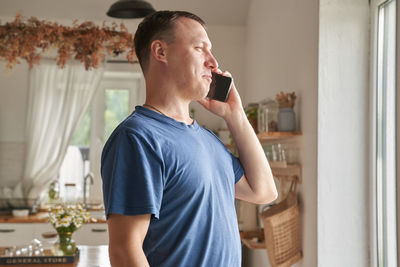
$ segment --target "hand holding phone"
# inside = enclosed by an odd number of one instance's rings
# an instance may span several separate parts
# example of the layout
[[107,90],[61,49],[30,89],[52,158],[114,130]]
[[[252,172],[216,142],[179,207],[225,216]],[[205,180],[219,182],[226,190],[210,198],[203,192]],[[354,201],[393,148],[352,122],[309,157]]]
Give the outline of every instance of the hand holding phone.
[[233,79],[230,77],[221,75],[214,72],[212,72],[212,81],[210,85],[210,89],[207,96],[208,97],[212,99],[217,100],[222,102],[226,102],[231,88]]

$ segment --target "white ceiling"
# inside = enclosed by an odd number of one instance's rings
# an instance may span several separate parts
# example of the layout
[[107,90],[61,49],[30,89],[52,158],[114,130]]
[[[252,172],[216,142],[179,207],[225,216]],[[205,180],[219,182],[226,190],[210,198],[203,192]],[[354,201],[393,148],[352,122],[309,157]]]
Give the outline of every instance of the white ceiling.
[[[39,18],[65,19],[70,20],[76,19],[80,20],[101,21],[112,21],[113,19],[106,16],[105,13],[116,0],[24,0],[0,0],[0,16],[14,17],[19,9],[24,17],[28,17],[35,16]],[[191,12],[201,17],[209,25],[220,25],[245,26],[246,22],[249,5],[249,0],[146,0],[151,3],[156,10],[183,10]]]

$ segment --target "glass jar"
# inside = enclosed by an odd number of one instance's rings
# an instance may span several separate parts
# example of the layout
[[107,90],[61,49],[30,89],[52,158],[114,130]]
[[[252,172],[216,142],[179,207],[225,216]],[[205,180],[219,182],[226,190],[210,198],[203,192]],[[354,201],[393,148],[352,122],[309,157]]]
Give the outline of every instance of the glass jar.
[[278,103],[275,101],[271,99],[265,99],[259,103],[258,112],[258,132],[272,132],[277,131],[278,122]]
[[75,203],[77,199],[77,197],[76,192],[77,194],[76,184],[74,183],[66,183],[65,186],[65,190],[64,201],[67,203]]
[[59,198],[60,192],[60,188],[59,183],[56,179],[56,181],[51,182],[49,186],[48,193],[48,197],[51,203],[52,202],[56,202]]
[[298,164],[298,156],[299,150],[297,146],[289,144],[286,144],[285,147],[286,159],[288,164]]

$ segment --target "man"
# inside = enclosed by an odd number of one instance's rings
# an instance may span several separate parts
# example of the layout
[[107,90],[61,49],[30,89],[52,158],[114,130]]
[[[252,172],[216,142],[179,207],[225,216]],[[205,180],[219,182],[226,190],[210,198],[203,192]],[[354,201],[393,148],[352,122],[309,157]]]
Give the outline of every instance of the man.
[[[146,82],[146,103],[136,107],[134,113],[118,126],[105,145],[102,157],[102,167],[103,191],[109,231],[109,249],[111,264],[115,266],[172,266],[237,267],[241,265],[241,246],[234,204],[234,198],[256,203],[268,203],[276,199],[277,193],[271,171],[262,148],[244,112],[239,94],[233,84],[226,103],[213,100],[206,99],[210,84],[212,70],[227,76],[231,75],[218,69],[218,64],[211,52],[211,44],[204,27],[204,22],[198,17],[188,12],[159,11],[145,18],[135,34],[135,48]],[[201,127],[189,115],[189,104],[196,100],[207,109],[225,120],[230,130],[239,152],[239,159],[235,158],[213,133]]]

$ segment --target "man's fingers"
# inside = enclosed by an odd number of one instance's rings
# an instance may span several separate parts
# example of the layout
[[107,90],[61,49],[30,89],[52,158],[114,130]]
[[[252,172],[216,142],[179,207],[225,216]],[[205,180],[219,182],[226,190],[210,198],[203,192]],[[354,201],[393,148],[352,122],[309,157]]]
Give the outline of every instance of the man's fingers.
[[225,71],[221,73],[225,76],[231,77],[232,79],[232,74],[229,72],[227,71]]
[[221,69],[217,68],[218,69],[213,69],[212,71],[218,74],[222,74],[222,73]]

